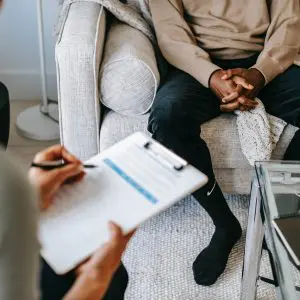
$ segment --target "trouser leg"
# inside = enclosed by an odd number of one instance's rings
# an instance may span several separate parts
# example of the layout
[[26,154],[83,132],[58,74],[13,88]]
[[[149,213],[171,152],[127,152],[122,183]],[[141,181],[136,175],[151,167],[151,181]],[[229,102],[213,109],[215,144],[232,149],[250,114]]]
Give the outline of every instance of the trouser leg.
[[208,184],[194,193],[195,198],[204,208],[212,219],[216,227],[214,234],[210,243],[197,257],[193,264],[193,269],[195,281],[199,284],[204,285],[209,285],[213,284],[225,269],[229,254],[233,246],[240,237],[241,233],[240,225],[230,210],[224,197],[215,179],[209,150],[205,142],[200,136],[200,124],[220,115],[219,101],[210,90],[204,87],[191,76],[179,70],[173,69],[169,74],[162,86],[158,92],[150,114],[148,130],[153,134],[153,138],[172,150],[208,176]]
[[209,180],[208,184],[194,193],[195,197],[210,215],[215,225],[225,226],[229,226],[232,219],[232,214],[218,185],[215,180],[210,153],[205,141],[200,136],[200,125],[209,120],[216,117],[220,114],[219,101],[210,90],[204,87],[190,75],[176,69],[172,69],[162,86],[158,92],[150,114],[148,129],[152,134],[155,139],[185,159],[191,164],[208,176]]
[[[70,289],[74,283],[76,279],[75,272],[70,272],[64,275],[57,275],[43,259],[42,261],[40,282],[41,292],[41,300],[61,300]],[[116,272],[106,293],[103,300],[123,300],[127,286],[128,282],[128,275],[123,263]]]
[[[267,112],[280,118],[284,120],[288,123],[297,127],[300,127],[300,84],[299,86],[300,78],[300,67],[296,66],[292,66],[283,73],[278,76],[271,82],[262,90],[259,96],[263,102],[266,108]],[[300,131],[298,130],[291,141],[288,147],[284,156],[284,160],[300,160]]]

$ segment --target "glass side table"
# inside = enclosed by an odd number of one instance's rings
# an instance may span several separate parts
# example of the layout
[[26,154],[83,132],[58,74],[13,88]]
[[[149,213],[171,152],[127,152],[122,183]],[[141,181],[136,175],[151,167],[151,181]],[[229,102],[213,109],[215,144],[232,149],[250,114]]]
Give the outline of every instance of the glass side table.
[[264,237],[268,251],[276,289],[277,299],[288,300],[293,300],[300,299],[300,288],[295,283],[297,280],[299,286],[299,279],[295,280],[295,277],[300,278],[300,271],[295,268],[290,260],[287,252],[278,237],[272,225],[272,219],[285,215],[300,214],[300,162],[275,161],[257,162],[255,165],[255,173],[252,180],[247,232],[246,239],[243,272],[241,290],[241,300],[252,300],[256,299],[257,282],[259,278],[259,271]]

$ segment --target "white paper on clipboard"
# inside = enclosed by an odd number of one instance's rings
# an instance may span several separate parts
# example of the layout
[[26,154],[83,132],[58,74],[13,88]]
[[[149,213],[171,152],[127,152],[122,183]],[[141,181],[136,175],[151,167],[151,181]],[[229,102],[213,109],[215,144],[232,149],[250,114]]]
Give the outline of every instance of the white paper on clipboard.
[[112,221],[121,226],[124,233],[128,233],[146,220],[164,210],[194,191],[203,186],[207,181],[207,177],[182,159],[142,133],[136,133],[86,162],[100,166],[94,169],[88,169],[85,177],[82,182],[64,186],[58,193],[53,205],[46,211],[41,214],[39,236],[42,247],[41,254],[57,274],[64,274],[75,267],[109,239],[108,221]]

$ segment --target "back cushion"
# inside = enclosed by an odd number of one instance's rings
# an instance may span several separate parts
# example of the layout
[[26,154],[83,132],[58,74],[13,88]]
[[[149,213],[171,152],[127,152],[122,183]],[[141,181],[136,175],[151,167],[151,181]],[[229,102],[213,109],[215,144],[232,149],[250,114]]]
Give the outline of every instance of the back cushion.
[[138,115],[146,113],[150,109],[156,94],[156,91],[159,85],[160,78],[154,50],[150,41],[143,33],[136,29],[118,21],[114,21],[108,34],[102,63],[100,71],[100,99],[103,105],[121,114],[128,115]]

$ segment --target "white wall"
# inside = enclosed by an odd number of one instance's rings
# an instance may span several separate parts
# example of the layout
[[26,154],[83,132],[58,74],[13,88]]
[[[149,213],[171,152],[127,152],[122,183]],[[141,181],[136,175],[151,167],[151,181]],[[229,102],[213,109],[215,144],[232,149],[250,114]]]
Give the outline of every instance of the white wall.
[[[28,100],[41,98],[41,90],[39,64],[38,39],[37,26],[36,0],[4,0],[4,5],[0,15],[0,80],[7,85],[12,99]],[[57,15],[57,0],[43,0],[45,41],[47,68],[48,96],[53,99],[57,99],[55,69],[54,49],[55,39],[53,35],[53,28]]]

